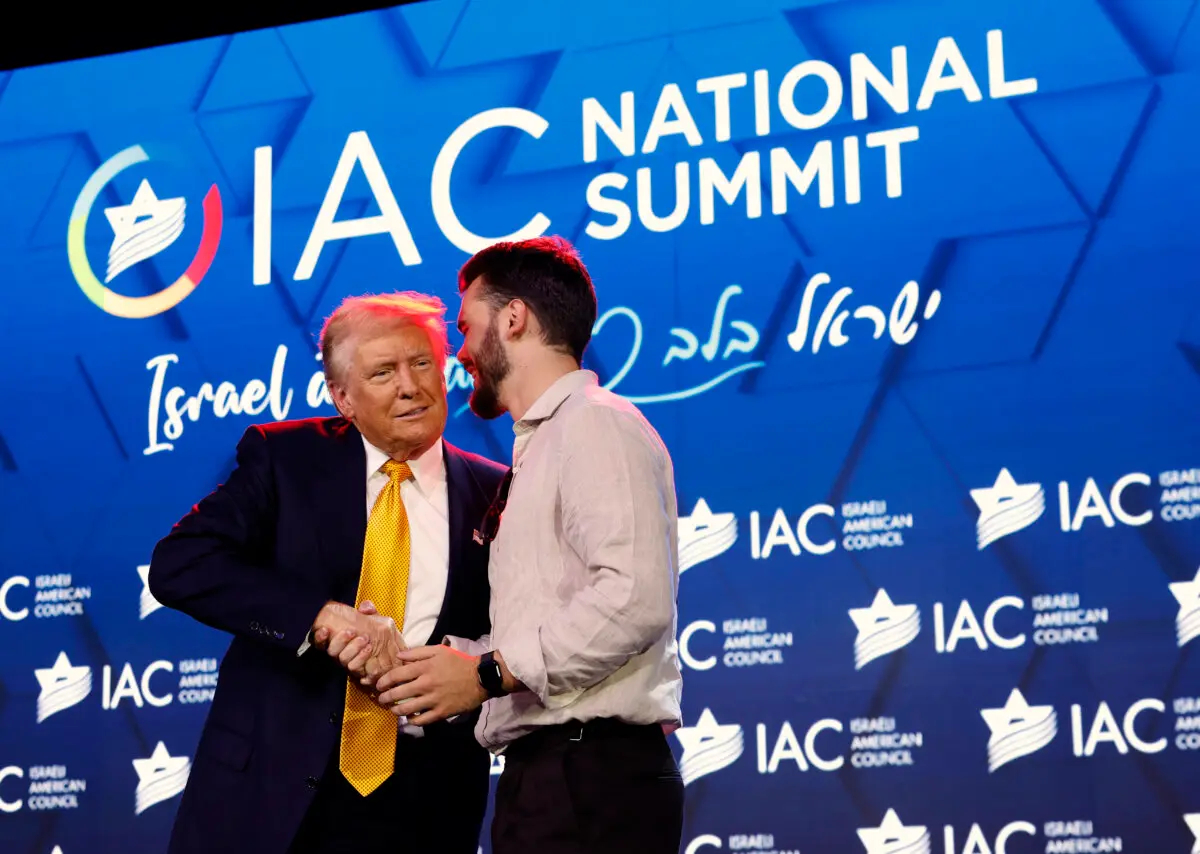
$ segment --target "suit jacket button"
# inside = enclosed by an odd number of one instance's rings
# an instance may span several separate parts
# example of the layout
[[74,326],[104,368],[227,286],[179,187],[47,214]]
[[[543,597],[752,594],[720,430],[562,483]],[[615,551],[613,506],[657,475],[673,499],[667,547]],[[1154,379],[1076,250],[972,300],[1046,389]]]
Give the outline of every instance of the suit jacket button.
[[275,639],[282,640],[284,636],[283,632],[278,631],[274,631],[273,635]]
[[335,711],[330,714],[329,721],[332,725],[338,723],[339,717],[339,713]]
[[305,781],[309,788],[316,789],[318,785],[318,779],[313,776],[308,776]]
[[250,626],[251,630],[255,631],[259,631],[259,623],[256,621],[251,621]]

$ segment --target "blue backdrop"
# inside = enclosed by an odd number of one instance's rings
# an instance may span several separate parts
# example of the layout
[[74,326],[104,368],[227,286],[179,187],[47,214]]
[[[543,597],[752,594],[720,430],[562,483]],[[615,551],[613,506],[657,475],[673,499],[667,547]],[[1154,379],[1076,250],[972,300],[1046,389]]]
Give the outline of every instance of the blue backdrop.
[[[625,0],[591,4],[450,0],[0,75],[0,353],[0,848],[24,854],[162,852],[228,639],[156,604],[142,581],[153,543],[230,469],[235,440],[249,423],[327,413],[313,336],[344,295],[404,287],[437,293],[456,311],[455,270],[475,248],[509,234],[559,233],[575,240],[596,281],[602,314],[587,361],[607,385],[642,405],[676,459],[684,569],[679,602],[686,727],[672,738],[688,782],[684,851],[1012,854],[1112,851],[1182,854],[1200,849],[1200,266],[1199,240],[1200,24],[1196,0],[1058,0],[1054,3],[920,0]],[[470,378],[450,364],[451,441],[502,461],[510,458],[510,421],[483,423],[461,408]]]

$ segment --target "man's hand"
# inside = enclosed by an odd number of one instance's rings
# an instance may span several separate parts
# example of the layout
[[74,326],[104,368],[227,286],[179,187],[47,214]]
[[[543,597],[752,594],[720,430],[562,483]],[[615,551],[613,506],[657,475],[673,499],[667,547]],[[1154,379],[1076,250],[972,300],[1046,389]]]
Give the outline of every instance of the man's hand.
[[423,726],[478,708],[488,698],[476,675],[479,659],[457,651],[447,646],[428,646],[399,653],[398,658],[401,664],[383,675],[376,683],[375,690],[379,692],[378,702],[398,715],[407,717],[408,723]]
[[372,680],[399,664],[398,654],[407,648],[399,631],[391,618],[379,614],[371,602],[365,600],[357,610],[342,603],[330,602],[323,607],[314,624],[313,638],[316,645],[324,649],[348,671],[361,679]]

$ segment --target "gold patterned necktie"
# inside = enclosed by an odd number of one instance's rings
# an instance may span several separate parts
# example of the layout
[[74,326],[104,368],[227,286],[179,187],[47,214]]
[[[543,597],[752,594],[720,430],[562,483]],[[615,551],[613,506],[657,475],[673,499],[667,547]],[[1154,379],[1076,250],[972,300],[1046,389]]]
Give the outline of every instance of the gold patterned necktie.
[[[380,614],[391,617],[399,629],[403,627],[409,577],[411,541],[408,517],[401,496],[401,484],[412,475],[408,463],[389,460],[379,469],[390,477],[372,507],[367,526],[356,606],[369,599]],[[347,680],[340,750],[340,770],[350,784],[363,796],[369,795],[391,775],[394,769],[398,719],[394,714],[378,705],[352,678]]]

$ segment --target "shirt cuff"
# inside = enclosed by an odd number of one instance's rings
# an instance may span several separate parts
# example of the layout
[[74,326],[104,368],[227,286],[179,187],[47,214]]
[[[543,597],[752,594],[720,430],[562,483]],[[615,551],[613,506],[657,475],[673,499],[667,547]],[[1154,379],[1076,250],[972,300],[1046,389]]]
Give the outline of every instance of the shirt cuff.
[[489,651],[490,647],[487,643],[476,640],[471,640],[448,635],[443,638],[442,644],[448,646],[462,653],[473,656],[480,656],[485,652]]
[[583,692],[579,689],[570,689],[558,692],[552,692],[540,642],[540,632],[527,635],[524,639],[506,643],[505,647],[499,651],[508,669],[516,679],[536,695],[543,706],[548,709],[559,709],[572,704]]
[[306,635],[296,654],[298,658],[303,655],[311,646],[311,640],[312,632],[311,628]]

